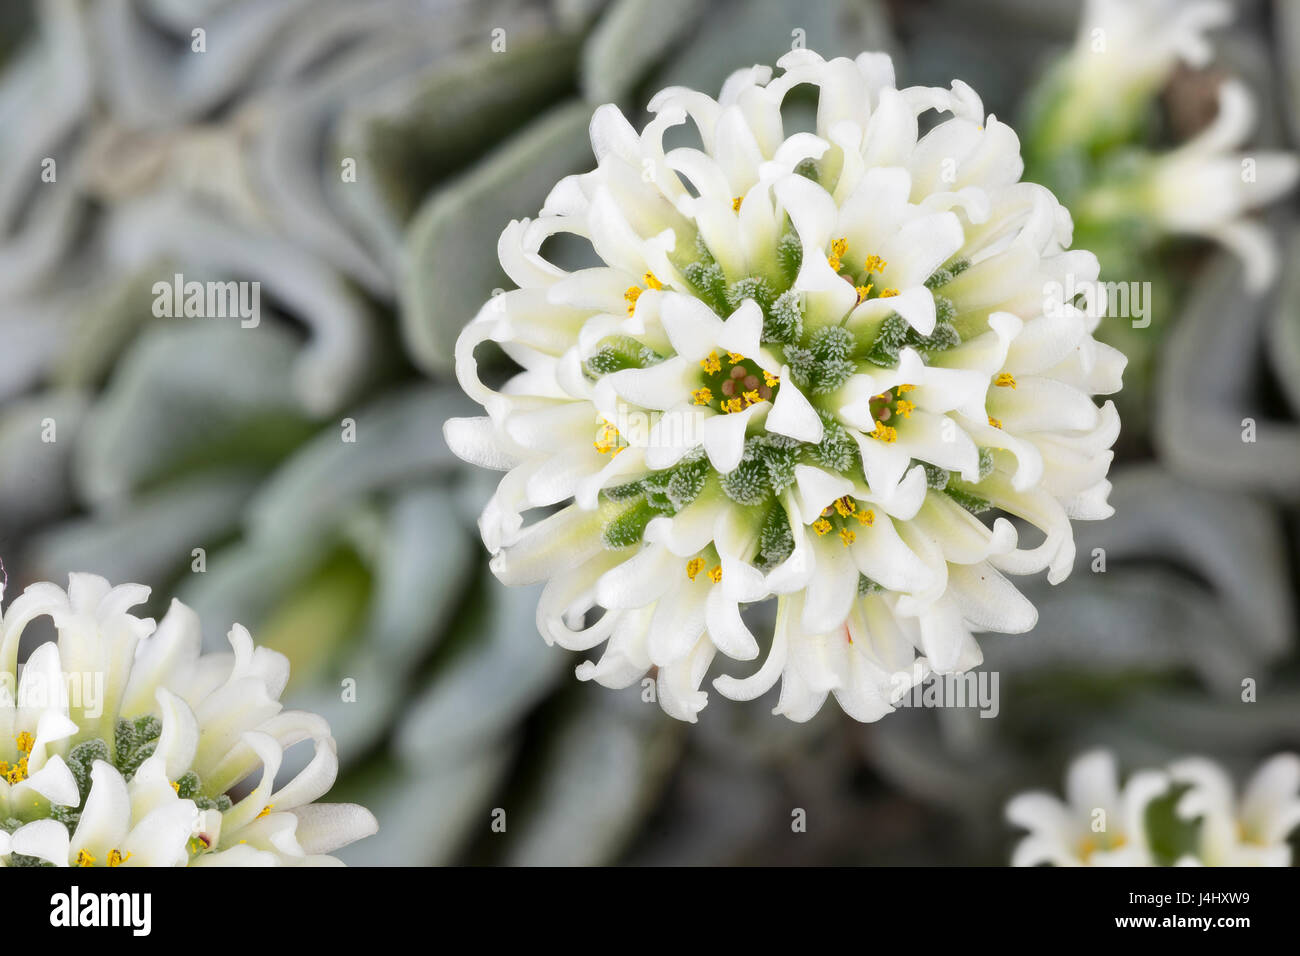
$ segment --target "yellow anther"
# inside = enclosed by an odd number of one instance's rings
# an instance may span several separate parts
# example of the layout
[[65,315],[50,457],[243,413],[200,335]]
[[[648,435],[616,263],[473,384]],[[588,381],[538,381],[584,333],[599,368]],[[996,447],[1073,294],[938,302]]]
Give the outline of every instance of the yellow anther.
[[716,565],[708,571],[708,576],[713,583],[719,583],[722,578],[722,569],[720,565]]
[[770,388],[772,388],[779,384],[780,380],[778,376],[771,374],[768,370],[763,370],[764,383]]
[[905,394],[914,390],[916,386],[912,384],[901,384],[895,387],[894,391],[899,395]]
[[818,518],[812,525],[813,530],[820,536],[824,536],[832,530],[832,525],[826,518]]
[[721,364],[716,351],[710,353],[708,357],[699,362],[704,371],[711,374],[721,371]]
[[750,390],[742,393],[742,397],[744,401],[745,407],[758,403],[761,399],[759,392],[756,390]]
[[855,516],[859,523],[865,526],[872,526],[874,522],[874,512],[870,509],[863,509],[856,512]]
[[697,576],[705,568],[705,561],[701,558],[697,557],[688,561],[686,565],[686,572],[689,580],[694,582]]
[[179,793],[179,781],[171,781],[170,784],[172,788],[175,792]]
[[990,416],[988,420],[989,425],[993,427],[1001,430],[1003,426],[1000,420]]
[[31,733],[24,731],[17,735],[16,740],[18,748],[22,753],[30,754],[35,744],[35,738]]
[[996,377],[994,384],[999,387],[1008,387],[1014,390],[1017,386],[1014,376],[1009,373],[1003,372]]
[[692,397],[695,405],[708,405],[712,400],[712,391],[707,387],[702,387],[692,392]]
[[887,266],[887,262],[877,255],[873,254],[867,258],[864,264],[865,271],[869,273],[877,273],[883,270]]
[[75,860],[75,865],[79,867],[92,867],[95,863],[97,859],[86,850],[84,849],[79,851]]
[[899,296],[899,290],[895,288],[887,288],[880,293],[880,298],[887,298]]
[[131,857],[131,853],[122,854],[119,849],[112,849],[108,855],[107,864],[110,867],[116,867],[120,866],[127,861]]
[[268,816],[271,812],[275,804],[267,804],[259,813],[255,819],[260,819]]
[[844,547],[848,547],[854,543],[856,539],[856,533],[847,528],[842,528],[839,533],[839,536],[843,543]]
[[828,258],[828,262],[833,270],[838,272],[841,267],[842,257],[847,253],[848,245],[847,237],[841,237],[832,241],[831,246],[831,254]]
[[732,199],[732,208],[734,212],[739,212],[741,206],[743,201],[744,196],[737,196]]
[[726,352],[728,360],[734,365],[738,364],[744,361],[744,356],[738,353],[732,352]]
[[885,443],[892,443],[896,441],[897,437],[896,429],[894,427],[878,423],[870,434],[869,437]]
[[857,295],[857,303],[859,304],[867,299],[874,285],[870,282],[865,285],[855,287]]
[[837,499],[834,503],[834,507],[837,513],[842,517],[846,517],[855,512],[856,508],[856,503],[850,498],[846,496]]
[[16,784],[26,779],[28,775],[28,761],[25,755],[15,764],[9,765],[4,775],[7,782],[12,785]]
[[631,286],[624,292],[624,298],[627,303],[627,314],[630,316],[634,314],[637,301],[643,290],[638,286]]
[[615,426],[607,421],[604,421],[596,439],[592,444],[599,454],[617,454],[621,449],[619,432]]
[[739,412],[744,409],[740,398],[732,398],[722,402],[721,407],[724,413],[730,414]]
[[910,417],[911,412],[916,408],[915,403],[909,400],[903,399],[899,399],[895,405],[895,411],[901,414],[905,417]]
[[647,288],[658,291],[664,288],[662,283],[652,272],[648,271],[643,276],[643,280]]

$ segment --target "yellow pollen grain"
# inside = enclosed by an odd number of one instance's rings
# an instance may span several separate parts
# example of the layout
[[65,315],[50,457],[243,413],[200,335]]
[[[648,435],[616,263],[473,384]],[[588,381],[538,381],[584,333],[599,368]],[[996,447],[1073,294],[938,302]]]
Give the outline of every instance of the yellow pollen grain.
[[813,530],[820,536],[824,536],[832,530],[832,526],[830,522],[824,518],[820,518],[812,524]]
[[658,291],[663,290],[663,284],[652,272],[648,271],[643,276],[643,280],[647,288]]
[[837,513],[842,517],[847,517],[856,510],[856,506],[852,499],[846,496],[838,499],[834,502],[834,507]]
[[869,437],[885,443],[894,443],[897,438],[897,433],[894,427],[878,423],[870,434]]
[[695,405],[708,405],[712,400],[712,395],[711,390],[707,387],[703,387],[692,392],[692,396]]
[[743,201],[744,196],[737,196],[732,198],[732,206],[733,212],[739,212],[741,206]]
[[855,516],[859,523],[868,527],[874,525],[874,512],[870,509],[864,509],[856,512]]
[[699,573],[705,568],[705,562],[702,558],[696,557],[687,562],[686,567],[686,572],[689,580],[694,582]]
[[1003,427],[1002,422],[998,419],[994,418],[990,416],[988,420],[989,425],[995,428],[1000,429]]
[[842,528],[839,533],[839,536],[843,543],[844,547],[848,547],[854,543],[856,539],[856,533],[847,528]]
[[117,867],[128,861],[132,854],[130,853],[123,854],[119,849],[112,849],[108,855],[107,864],[110,867]]
[[899,290],[895,288],[887,288],[880,293],[880,298],[887,298],[899,296]]
[[895,411],[901,414],[905,417],[910,417],[911,412],[916,408],[915,404],[911,400],[901,399],[896,402]]
[[79,867],[92,867],[95,863],[97,859],[86,850],[82,849],[78,853],[74,864]]
[[721,369],[721,364],[715,350],[707,357],[699,362],[705,373],[718,373]]
[[31,733],[24,731],[17,735],[16,740],[18,749],[24,753],[30,754],[35,745],[35,738]]
[[716,565],[708,571],[708,576],[713,583],[719,583],[722,578],[722,569],[720,565]]
[[1014,390],[1017,386],[1014,376],[1009,373],[1003,372],[996,377],[994,384],[999,387],[1008,387]]

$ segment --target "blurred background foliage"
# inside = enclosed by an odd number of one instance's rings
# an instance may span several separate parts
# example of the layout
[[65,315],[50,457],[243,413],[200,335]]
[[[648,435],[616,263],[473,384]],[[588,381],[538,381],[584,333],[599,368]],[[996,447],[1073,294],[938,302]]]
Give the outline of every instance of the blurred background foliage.
[[[1081,229],[1074,244],[1100,253],[1104,279],[1153,281],[1156,311],[1149,329],[1104,321],[1100,334],[1129,353],[1111,521],[1077,526],[1080,564],[1064,586],[1026,585],[1042,616],[1034,634],[981,639],[1002,693],[997,720],[966,710],[904,710],[864,727],[830,707],[802,726],[714,695],[698,726],[678,725],[632,688],[619,694],[572,679],[579,657],[544,645],[534,628],[535,591],[503,588],[489,576],[473,523],[493,478],[457,464],[440,439],[443,419],[469,411],[450,372],[455,335],[504,277],[495,259],[496,237],[508,220],[534,214],[556,179],[592,165],[585,127],[593,106],[614,100],[640,124],[649,95],[670,83],[716,92],[732,69],[776,60],[798,38],[827,57],[882,49],[895,55],[900,85],[969,82],[999,118],[1033,120],[1029,91],[1074,39],[1078,0],[136,0],[54,0],[0,6],[0,540],[11,589],[83,569],[153,586],[155,615],[173,592],[200,612],[213,650],[235,620],[294,661],[289,703],[327,715],[345,768],[334,794],[372,807],[381,832],[340,854],[351,863],[1004,863],[1013,838],[1000,813],[1010,793],[1056,784],[1069,757],[1093,743],[1114,747],[1128,766],[1201,751],[1242,772],[1270,751],[1300,747],[1300,672],[1295,653],[1300,431],[1300,242],[1291,200],[1274,212],[1285,274],[1264,297],[1246,296],[1236,262],[1198,242],[1157,242],[1142,222]],[[1243,2],[1208,71],[1176,73],[1140,133],[1152,145],[1182,142],[1212,115],[1217,78],[1242,76],[1262,104],[1254,143],[1295,149],[1300,128],[1300,21],[1288,0]],[[180,271],[186,278],[260,281],[261,324],[153,317],[151,285]],[[1028,152],[1031,172],[1068,194],[1058,170]],[[1244,417],[1258,421],[1258,442],[1241,443]],[[57,182],[39,180],[44,158],[56,160]],[[807,811],[807,833],[791,832],[794,809]],[[1106,549],[1106,573],[1093,573],[1093,548]],[[193,28],[205,30],[206,53],[191,52]],[[1241,701],[1245,678],[1257,682],[1257,701]]]

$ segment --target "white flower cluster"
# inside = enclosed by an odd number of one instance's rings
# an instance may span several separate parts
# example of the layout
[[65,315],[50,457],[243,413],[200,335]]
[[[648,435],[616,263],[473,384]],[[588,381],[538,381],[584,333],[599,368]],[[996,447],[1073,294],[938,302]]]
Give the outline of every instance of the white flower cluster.
[[[777,713],[806,721],[832,693],[849,715],[874,721],[926,674],[962,671],[982,661],[973,630],[1023,632],[1035,625],[1036,610],[1005,577],[1042,571],[1059,583],[1074,564],[1071,519],[1106,518],[1110,448],[1120,428],[1114,408],[1091,398],[1119,390],[1125,358],[1092,337],[1100,310],[1077,308],[1069,292],[1098,278],[1095,255],[1069,249],[1072,218],[1046,188],[1019,180],[1023,166],[1016,134],[984,110],[971,87],[896,89],[892,61],[881,53],[831,61],[798,49],[770,67],[733,73],[717,99],[686,88],[667,88],[650,101],[653,118],[639,134],[613,105],[597,109],[590,128],[597,169],[559,181],[536,219],[511,222],[497,246],[502,267],[519,288],[493,297],[463,333],[455,350],[459,380],[488,415],[447,422],[446,439],[463,459],[506,472],[479,523],[496,574],[507,585],[546,581],[537,620],[544,638],[577,651],[607,645],[577,676],[620,688],[656,669],[659,703],[673,716],[693,721],[707,700],[700,686],[717,652],[744,662],[761,653],[741,607],[776,596],[775,630],[765,662],[751,677],[719,676],[713,685],[730,699],[753,699],[782,681]],[[494,341],[523,369],[496,390],[480,380],[476,348]],[[560,233],[589,242],[595,264],[569,272],[544,256],[544,243]],[[797,100],[815,91],[815,121],[799,130]],[[1040,530],[1027,546],[1007,515]],[[560,508],[528,525],[526,511]]]
[[[314,714],[284,710],[278,698],[290,675],[286,657],[254,645],[248,632],[237,624],[229,633],[233,653],[201,655],[199,622],[193,611],[175,600],[159,626],[128,613],[150,593],[139,584],[113,587],[97,575],[73,574],[67,592],[50,582],[32,585],[0,617],[0,865],[119,866],[338,864],[328,852],[376,831],[374,816],[358,805],[314,803],[334,784],[338,763],[328,725]],[[49,615],[59,637],[34,649],[23,666],[18,665],[19,644],[30,621]],[[277,790],[275,783],[287,747],[308,740],[315,751],[308,765]]]

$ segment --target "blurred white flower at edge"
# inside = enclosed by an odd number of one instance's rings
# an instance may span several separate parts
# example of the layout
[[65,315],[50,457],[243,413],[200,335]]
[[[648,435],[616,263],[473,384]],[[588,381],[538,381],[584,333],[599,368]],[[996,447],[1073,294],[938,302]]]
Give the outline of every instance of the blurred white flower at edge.
[[[1285,752],[1263,763],[1237,796],[1232,778],[1217,762],[1201,757],[1182,759],[1163,769],[1138,770],[1120,787],[1116,758],[1107,750],[1095,750],[1076,757],[1067,771],[1064,801],[1044,791],[1019,794],[1007,804],[1008,821],[1028,831],[1013,853],[1012,866],[1101,866],[1291,866],[1292,851],[1287,839],[1300,822],[1300,757]],[[1176,794],[1174,805],[1163,808],[1164,824],[1182,824],[1192,832],[1182,845],[1156,852],[1153,819],[1163,813],[1156,801]]]
[[[0,865],[110,866],[247,865],[337,865],[329,852],[377,831],[376,819],[360,805],[316,803],[333,785],[339,764],[327,723],[315,714],[284,710],[278,699],[290,675],[286,657],[255,645],[247,631],[236,624],[228,635],[233,653],[201,655],[199,622],[195,613],[175,600],[159,626],[128,611],[147,599],[149,589],[138,585],[112,586],[97,575],[73,574],[67,591],[47,581],[30,586],[5,610],[0,629]],[[40,645],[19,665],[19,644],[29,623],[44,615],[52,619],[58,638]],[[277,789],[275,781],[288,747],[309,741],[314,753],[307,765]]]

